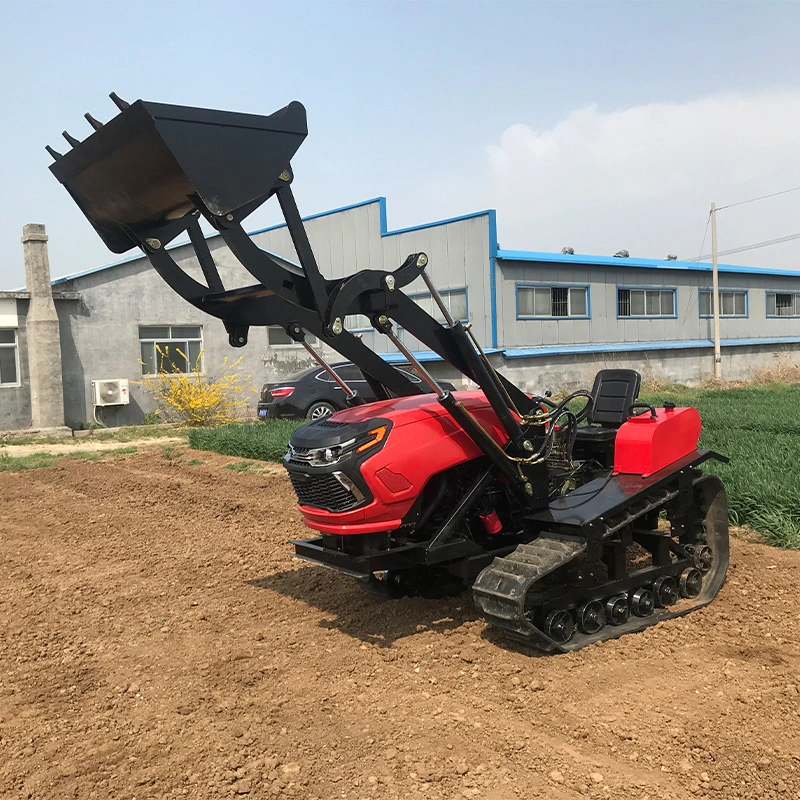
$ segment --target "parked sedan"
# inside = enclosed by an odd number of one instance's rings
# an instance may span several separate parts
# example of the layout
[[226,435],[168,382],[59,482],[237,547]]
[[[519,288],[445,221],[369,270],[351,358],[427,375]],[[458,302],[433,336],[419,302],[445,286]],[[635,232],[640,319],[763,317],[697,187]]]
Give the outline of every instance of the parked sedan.
[[[346,407],[345,392],[323,368],[316,367],[306,370],[285,381],[265,384],[262,388],[257,408],[259,418],[305,418],[311,420],[320,419]],[[358,367],[348,361],[332,365],[336,373],[368,403],[377,400]],[[429,389],[409,366],[401,364],[399,368],[407,372],[411,381],[421,385],[425,391]],[[455,387],[446,382],[440,382],[443,388],[453,391]]]

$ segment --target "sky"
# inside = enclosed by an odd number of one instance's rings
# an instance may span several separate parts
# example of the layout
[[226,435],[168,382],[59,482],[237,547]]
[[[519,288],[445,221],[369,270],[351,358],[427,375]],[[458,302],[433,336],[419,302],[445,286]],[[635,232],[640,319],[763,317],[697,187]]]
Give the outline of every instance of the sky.
[[[130,102],[137,99],[268,114],[297,99],[307,107],[310,133],[294,160],[294,191],[302,214],[309,215],[383,195],[387,200],[390,230],[496,207],[500,247],[506,249],[607,254],[626,248],[632,256],[692,258],[710,252],[709,210],[800,186],[800,2],[566,2],[447,0],[321,0],[131,1],[6,1],[3,6],[4,47],[0,50],[0,175],[5,212],[0,217],[0,290],[24,286],[20,230],[29,221],[46,224],[53,278],[116,261],[49,170],[45,143],[63,152],[62,129],[83,140],[91,132],[84,111],[105,122],[118,112],[107,96],[111,90]],[[719,247],[722,251],[800,233],[800,190],[718,212]],[[725,263],[800,269],[800,239],[722,258]],[[281,221],[273,200],[246,220],[250,230]]]

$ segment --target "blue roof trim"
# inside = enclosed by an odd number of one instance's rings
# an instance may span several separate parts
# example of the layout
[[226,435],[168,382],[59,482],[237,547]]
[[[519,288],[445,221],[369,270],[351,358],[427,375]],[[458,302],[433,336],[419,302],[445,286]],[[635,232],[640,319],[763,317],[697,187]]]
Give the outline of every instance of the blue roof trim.
[[[623,267],[688,271],[712,272],[712,265],[693,261],[672,261],[631,257],[623,258],[582,254],[570,255],[533,251],[498,250],[497,259],[511,261],[528,261],[554,263],[558,264],[565,263],[575,266]],[[722,264],[718,265],[719,272],[745,274],[753,274],[790,277],[800,277],[800,271],[784,270]]]
[[489,210],[489,253],[490,285],[490,313],[491,335],[491,347],[495,349],[498,345],[498,325],[497,302],[497,280],[496,276],[497,268],[496,260],[498,251],[497,231],[496,210]]
[[481,211],[445,219],[410,227],[389,231],[384,228],[381,232],[381,236],[391,236],[439,226],[484,216],[492,217],[495,212],[491,209]]
[[[696,349],[713,348],[713,340],[687,340],[652,342],[628,342],[524,348],[502,350],[504,358],[508,359],[585,354],[619,352],[637,352],[657,350]],[[764,337],[747,339],[721,339],[721,347],[785,344],[800,344],[800,337]]]
[[[97,267],[92,268],[76,273],[54,279],[51,282],[51,286],[53,286],[86,276],[108,269],[138,260],[144,257],[141,253],[138,255],[130,256],[115,262]],[[176,246],[181,245],[173,245],[166,249],[171,249]]]
[[[374,198],[307,216],[302,217],[302,221],[305,222],[362,207],[376,203],[380,204],[379,212],[380,218],[380,233],[382,237],[391,236],[443,225],[461,221],[486,215],[494,215],[494,210],[485,210],[417,225],[394,230],[388,230],[387,211],[387,202],[385,197],[380,196]],[[284,222],[276,225],[249,232],[250,236],[287,227]]]
[[[380,232],[381,238],[443,225],[488,215],[490,219],[490,229],[495,215],[495,210],[486,210],[391,231],[388,230],[386,197],[379,196],[374,198],[303,217],[304,222],[347,211],[376,203],[379,203],[379,214]],[[125,259],[55,279],[50,284],[54,285],[66,282],[143,258],[142,254],[129,257]],[[287,227],[285,222],[248,232],[251,236]],[[185,240],[168,245],[166,249],[170,250],[190,244],[189,240]],[[293,265],[300,266],[290,260],[269,251],[264,251]],[[218,237],[219,233],[212,233],[203,237],[208,240]],[[496,250],[496,233],[494,238]]]
[[[386,197],[379,196],[368,200],[362,201],[311,215],[302,217],[304,222],[347,211],[375,203],[381,203],[381,229],[384,230],[385,224],[385,213]],[[285,222],[259,229],[248,233],[251,236],[287,227]]]
[[[496,279],[496,260],[527,261],[584,266],[624,267],[688,271],[711,272],[711,265],[692,261],[669,261],[641,258],[621,258],[583,254],[569,255],[536,251],[504,250],[498,249],[496,210],[488,209],[395,230],[388,230],[386,197],[381,196],[303,217],[304,222],[378,203],[380,231],[381,237],[392,236],[459,222],[484,216],[488,216],[489,226],[491,317],[493,347],[497,346]],[[800,277],[800,271],[771,269],[723,264],[719,266],[719,272],[726,273],[766,275],[784,277]],[[58,278],[52,281],[53,286],[140,259],[143,255],[135,255],[128,258]],[[248,232],[252,236],[286,227],[285,222]],[[167,249],[185,246],[191,243],[187,240],[171,244]],[[204,237],[210,239],[217,237],[219,233],[212,233]]]
[[[111,268],[143,259],[147,257],[141,253],[138,255],[131,256],[116,262],[58,278],[51,281],[51,287],[60,284],[106,270]],[[271,251],[260,248],[264,252],[277,259],[285,262],[300,269],[300,265],[293,261]],[[190,240],[169,244],[165,249],[171,250],[191,244]],[[220,236],[216,232],[203,237],[207,240]]]

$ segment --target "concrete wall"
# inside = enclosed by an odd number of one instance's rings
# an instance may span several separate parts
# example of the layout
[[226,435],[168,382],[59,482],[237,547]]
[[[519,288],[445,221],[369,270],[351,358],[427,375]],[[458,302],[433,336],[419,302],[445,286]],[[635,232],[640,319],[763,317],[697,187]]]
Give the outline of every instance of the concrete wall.
[[[591,388],[595,375],[599,370],[609,368],[628,368],[638,370],[645,380],[658,379],[681,384],[694,385],[713,376],[713,350],[694,348],[677,350],[660,350],[598,354],[582,354],[513,359],[508,359],[498,355],[490,357],[495,367],[524,391],[540,394],[549,389],[555,392],[580,388]],[[726,380],[744,380],[750,378],[755,370],[776,365],[780,359],[793,358],[796,363],[800,363],[797,346],[753,345],[722,349],[722,374]]]
[[[265,340],[255,332],[247,349],[237,350],[230,347],[222,322],[199,311],[167,287],[145,259],[138,259],[112,268],[73,279],[62,287],[80,293],[81,301],[57,304],[61,331],[66,423],[74,428],[92,422],[92,406],[91,381],[104,379],[127,378],[130,382],[130,405],[100,409],[99,419],[109,425],[138,423],[146,413],[155,409],[156,405],[143,383],[140,360],[139,325],[199,325],[203,329],[204,371],[210,374],[221,369],[225,356],[231,362],[243,356],[238,372],[253,377],[247,382],[257,389],[264,379],[263,357]],[[251,393],[248,397],[253,405],[256,395]],[[187,254],[178,252],[183,261]]]

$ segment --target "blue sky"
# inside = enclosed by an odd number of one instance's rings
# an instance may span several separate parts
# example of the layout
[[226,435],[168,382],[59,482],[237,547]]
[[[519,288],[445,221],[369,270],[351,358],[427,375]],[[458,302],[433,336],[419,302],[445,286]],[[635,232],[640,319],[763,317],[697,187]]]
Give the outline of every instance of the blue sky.
[[[569,244],[579,252],[612,253],[623,247],[639,257],[698,256],[711,200],[724,204],[800,185],[798,134],[800,127],[800,4],[793,2],[457,2],[372,1],[368,2],[239,2],[8,2],[4,3],[0,148],[5,213],[0,218],[0,288],[24,284],[20,232],[26,221],[47,224],[53,277],[115,261],[50,172],[45,143],[63,151],[62,129],[82,139],[90,132],[84,112],[106,121],[117,111],[106,96],[112,90],[125,97],[268,114],[296,98],[308,108],[310,134],[294,161],[296,194],[302,213],[310,214],[385,194],[391,229],[497,206],[500,244],[509,249],[554,250]],[[799,192],[719,213],[721,250],[800,232]],[[798,268],[800,240],[724,259],[728,262]],[[251,217],[252,229],[278,220],[275,210],[264,208]]]

